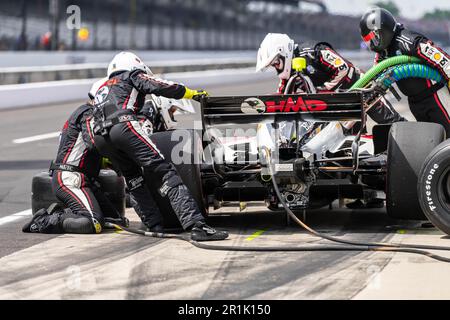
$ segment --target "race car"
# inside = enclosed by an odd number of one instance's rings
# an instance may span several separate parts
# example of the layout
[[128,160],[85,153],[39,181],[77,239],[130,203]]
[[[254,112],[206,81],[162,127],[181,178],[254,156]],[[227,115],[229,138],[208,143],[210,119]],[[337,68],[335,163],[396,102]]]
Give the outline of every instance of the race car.
[[[271,179],[275,179],[284,200],[292,210],[299,212],[328,205],[338,199],[386,199],[388,214],[394,218],[426,220],[417,200],[417,175],[425,158],[431,150],[443,140],[445,135],[441,125],[427,123],[407,122],[390,125],[378,125],[374,127],[372,136],[363,135],[366,99],[363,92],[344,93],[219,97],[205,97],[202,101],[203,130],[188,130],[156,133],[151,137],[165,156],[174,162],[182,178],[206,214],[224,202],[235,202],[264,201],[269,209],[276,210],[281,209],[281,203],[274,191]],[[295,139],[286,139],[279,127],[280,122],[286,126],[291,122]],[[347,121],[359,121],[363,124],[357,132],[345,129],[341,123]],[[166,223],[176,224],[175,216],[170,214],[170,206],[166,206]],[[253,126],[256,135],[234,136],[234,131],[251,132]],[[269,165],[274,168],[275,173],[271,176]],[[418,137],[412,143],[410,136]]]

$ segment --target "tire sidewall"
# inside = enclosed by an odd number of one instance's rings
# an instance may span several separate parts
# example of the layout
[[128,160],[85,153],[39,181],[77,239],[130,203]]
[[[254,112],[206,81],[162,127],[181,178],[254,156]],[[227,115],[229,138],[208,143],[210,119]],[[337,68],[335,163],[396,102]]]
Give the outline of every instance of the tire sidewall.
[[450,168],[450,141],[447,140],[444,147],[437,146],[436,151],[433,151],[425,162],[419,175],[418,186],[418,192],[419,202],[424,213],[429,220],[438,228],[445,233],[450,234],[450,212],[447,206],[442,203],[443,191],[441,187],[442,177]]

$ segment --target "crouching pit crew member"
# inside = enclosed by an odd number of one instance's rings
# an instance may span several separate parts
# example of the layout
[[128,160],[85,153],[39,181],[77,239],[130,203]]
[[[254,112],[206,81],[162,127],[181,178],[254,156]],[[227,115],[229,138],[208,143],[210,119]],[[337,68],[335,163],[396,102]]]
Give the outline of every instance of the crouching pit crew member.
[[[70,116],[62,130],[56,158],[51,166],[53,191],[58,199],[64,204],[66,208],[62,208],[55,203],[47,209],[38,210],[31,220],[23,226],[23,232],[52,233],[56,234],[63,233],[77,233],[81,234],[98,233],[102,231],[104,224],[103,212],[109,211],[108,216],[120,218],[119,214],[96,184],[95,179],[99,174],[101,163],[101,158],[93,144],[93,135],[90,128],[90,121],[92,121],[92,100],[77,108]],[[105,80],[94,83],[89,93],[91,100],[99,87]]]

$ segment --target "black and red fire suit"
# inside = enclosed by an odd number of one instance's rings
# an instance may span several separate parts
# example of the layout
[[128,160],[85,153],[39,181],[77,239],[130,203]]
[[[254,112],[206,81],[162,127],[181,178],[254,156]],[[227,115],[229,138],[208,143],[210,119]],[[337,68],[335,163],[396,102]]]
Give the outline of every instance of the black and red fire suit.
[[[362,75],[362,71],[334,50],[330,44],[323,42],[305,42],[295,45],[294,51],[294,57],[302,57],[306,59],[306,70],[303,71],[311,80],[314,86],[320,91],[335,91],[349,89]],[[369,116],[377,123],[390,123],[404,120],[384,98],[382,101],[371,108],[368,112]],[[287,80],[282,80],[279,85],[279,93],[284,93]]]
[[72,113],[62,129],[57,156],[50,169],[52,173],[52,185],[55,195],[69,210],[60,209],[42,214],[38,213],[34,216],[31,222],[25,225],[23,231],[28,232],[53,233],[100,233],[104,225],[104,213],[108,212],[108,216],[119,218],[119,214],[100,189],[95,180],[99,173],[101,164],[101,158],[93,144],[93,135],[91,131],[92,111],[92,104],[83,104]]
[[[434,83],[430,80],[415,78],[401,80],[397,83],[398,87],[403,94],[407,96],[410,109],[417,121],[440,123],[445,129],[448,137],[450,134],[450,93],[447,85]],[[450,76],[450,56],[426,37],[421,34],[407,29],[401,25],[398,25],[395,36],[386,50],[376,55],[375,64],[387,58],[399,55],[406,55],[418,57],[426,64],[438,70],[448,83]]]
[[137,116],[144,104],[145,94],[153,94],[178,99],[182,98],[187,90],[182,85],[156,78],[140,70],[135,70],[130,72],[126,71],[113,74],[98,90],[95,99],[95,116],[97,122],[95,128],[95,144],[100,153],[111,160],[124,176],[133,199],[138,203],[136,210],[145,225],[150,229],[162,225],[162,216],[149,190],[153,188],[163,196],[168,197],[174,211],[177,215],[183,228],[187,229],[199,221],[203,221],[203,217],[197,204],[187,188],[182,182],[173,164],[165,160],[163,156],[148,136],[142,129],[138,121]]

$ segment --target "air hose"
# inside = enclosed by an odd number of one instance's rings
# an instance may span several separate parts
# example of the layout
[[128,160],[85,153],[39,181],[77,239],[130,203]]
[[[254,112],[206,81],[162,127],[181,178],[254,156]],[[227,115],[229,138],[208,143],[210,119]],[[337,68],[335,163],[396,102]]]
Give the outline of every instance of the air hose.
[[[199,248],[208,250],[229,251],[264,252],[290,252],[295,251],[299,252],[328,251],[356,251],[397,252],[419,254],[443,262],[450,263],[450,258],[440,256],[424,250],[429,250],[450,251],[450,247],[408,244],[383,243],[371,242],[364,242],[345,240],[323,234],[313,229],[297,218],[297,217],[288,206],[282,197],[275,179],[272,179],[273,186],[276,194],[281,204],[292,219],[301,227],[311,234],[315,236],[332,242],[339,243],[339,245],[318,245],[296,246],[270,246],[264,247],[244,246],[212,245],[198,242],[191,239],[187,236],[172,234],[149,232],[131,228],[124,227],[114,224],[108,224],[117,229],[140,235],[157,238],[176,239],[188,242]],[[266,148],[264,148],[270,173],[273,178],[274,173],[270,159],[270,151]]]
[[421,63],[420,59],[412,56],[401,55],[395,57],[389,58],[385,60],[374,66],[365,73],[363,77],[353,84],[350,90],[354,89],[363,88],[371,81],[387,69],[393,66],[402,64]]

